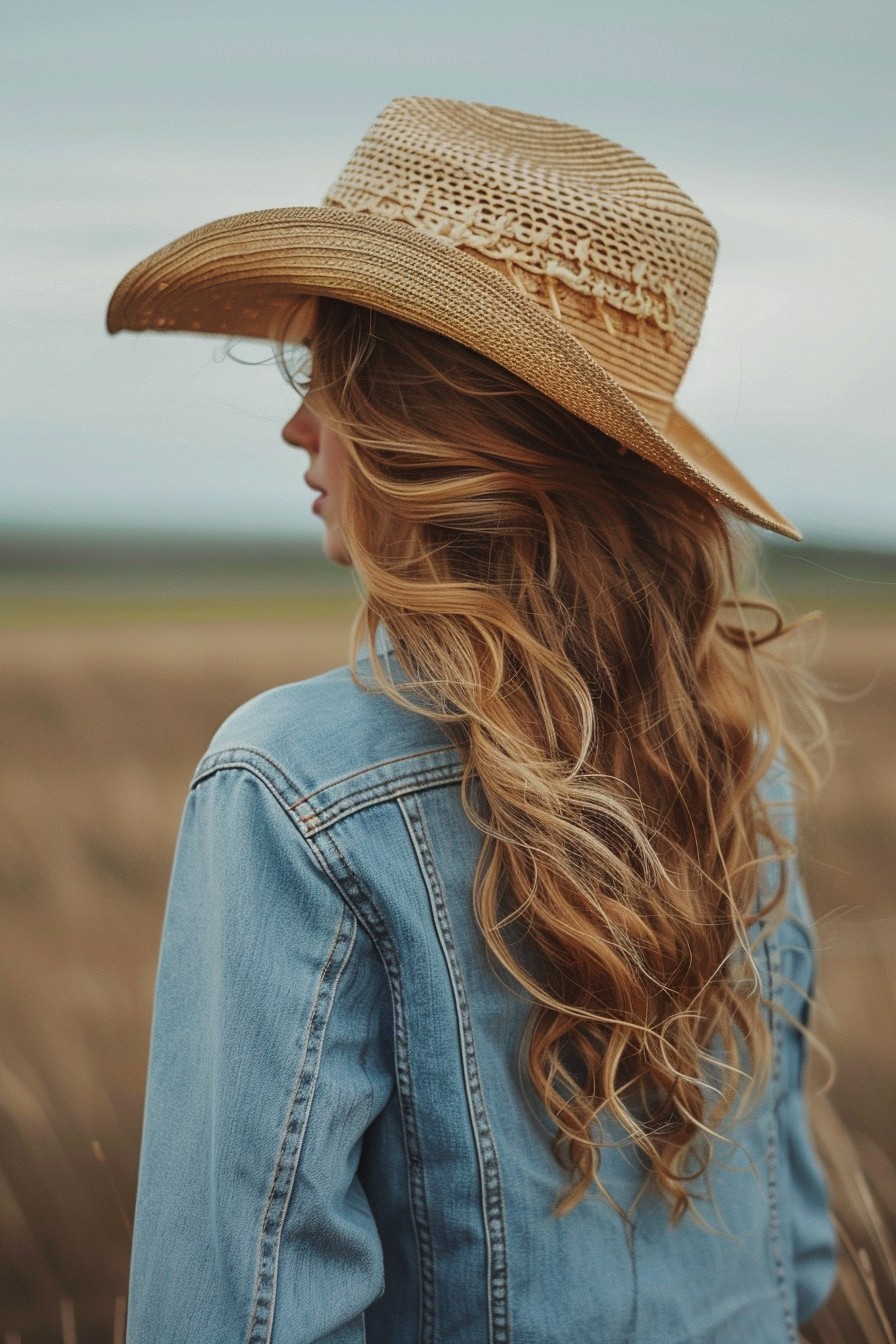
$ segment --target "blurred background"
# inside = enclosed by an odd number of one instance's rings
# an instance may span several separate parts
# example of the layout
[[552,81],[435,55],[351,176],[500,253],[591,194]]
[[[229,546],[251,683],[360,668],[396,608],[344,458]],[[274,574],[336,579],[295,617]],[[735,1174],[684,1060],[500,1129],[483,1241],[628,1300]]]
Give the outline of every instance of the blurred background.
[[823,607],[828,624],[810,635],[818,673],[831,689],[836,766],[805,822],[804,869],[820,923],[822,1004],[817,1028],[838,1059],[834,1096],[893,1219],[896,1088],[896,534],[891,375],[895,301],[892,71],[896,14],[890,2],[682,0],[557,0],[547,10],[526,0],[443,0],[437,5],[347,0],[130,6],[50,0],[9,15],[0,59],[2,264],[6,312],[0,407],[0,612],[4,655],[0,669],[0,1333],[6,1341],[107,1340],[120,1335],[155,959],[170,861],[190,772],[218,723],[248,695],[344,661],[355,596],[350,577],[322,562],[301,459],[278,440],[295,400],[264,347],[196,337],[105,334],[104,309],[118,278],[145,254],[199,223],[239,211],[318,201],[370,121],[392,96],[415,93],[492,102],[578,123],[620,141],[654,162],[693,195],[719,229],[722,249],[703,333],[679,402],[806,533],[805,543],[765,546],[765,578],[792,616]]

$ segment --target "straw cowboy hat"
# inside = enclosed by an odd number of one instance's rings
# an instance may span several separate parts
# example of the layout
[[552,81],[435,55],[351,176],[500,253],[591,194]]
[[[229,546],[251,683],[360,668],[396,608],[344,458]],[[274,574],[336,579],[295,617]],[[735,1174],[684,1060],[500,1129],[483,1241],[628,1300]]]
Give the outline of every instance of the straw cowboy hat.
[[126,275],[111,298],[107,320],[109,331],[152,329],[282,339],[302,295],[326,295],[374,308],[451,338],[495,361],[569,410],[709,498],[763,527],[797,539],[800,534],[673,403],[700,328],[717,248],[715,230],[694,203],[666,177],[631,151],[585,130],[510,110],[449,100],[404,97],[389,104],[367,132],[321,207],[294,206],[231,216],[194,230],[148,257]]

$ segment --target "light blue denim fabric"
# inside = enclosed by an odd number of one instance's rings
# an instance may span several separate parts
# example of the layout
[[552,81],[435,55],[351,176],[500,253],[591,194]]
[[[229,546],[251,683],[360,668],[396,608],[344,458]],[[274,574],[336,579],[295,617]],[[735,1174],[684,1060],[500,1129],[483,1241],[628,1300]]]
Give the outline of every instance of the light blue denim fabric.
[[[481,838],[460,808],[458,755],[430,722],[356,686],[346,669],[262,695],[235,713],[218,732],[191,788],[176,855],[159,973],[132,1267],[129,1344],[307,1344],[579,1344],[784,1344],[828,1293],[833,1276],[833,1240],[822,1179],[807,1133],[801,1090],[803,1040],[787,1018],[803,1019],[813,960],[808,911],[795,872],[791,872],[789,917],[758,954],[766,992],[786,1011],[773,1014],[774,1068],[768,1092],[720,1148],[701,1216],[670,1227],[665,1206],[649,1196],[637,1204],[630,1227],[597,1195],[560,1218],[552,1210],[564,1180],[551,1151],[550,1127],[521,1083],[518,1045],[528,1005],[491,970],[469,898]],[[620,1205],[630,1205],[641,1173],[625,1148],[607,1148],[600,1172]],[[770,797],[786,798],[782,772],[769,783]]]

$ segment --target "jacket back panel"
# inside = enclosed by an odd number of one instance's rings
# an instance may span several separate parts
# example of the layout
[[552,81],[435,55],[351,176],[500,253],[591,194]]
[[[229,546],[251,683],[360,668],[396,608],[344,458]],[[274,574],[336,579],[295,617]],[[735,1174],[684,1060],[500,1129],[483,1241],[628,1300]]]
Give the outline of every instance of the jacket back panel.
[[[178,848],[161,960],[134,1254],[129,1339],[186,1340],[437,1342],[655,1344],[774,1344],[788,1340],[829,1289],[834,1259],[823,1185],[807,1133],[801,1089],[803,1041],[794,1023],[804,1020],[813,967],[809,917],[795,870],[790,872],[788,916],[756,953],[775,1047],[766,1094],[716,1144],[716,1160],[694,1217],[670,1227],[666,1205],[650,1194],[636,1201],[644,1173],[629,1147],[610,1131],[600,1174],[620,1206],[634,1209],[628,1223],[596,1192],[563,1217],[553,1211],[566,1179],[552,1152],[552,1129],[528,1085],[518,1051],[530,1007],[523,993],[492,966],[472,911],[471,890],[482,838],[461,808],[459,756],[431,722],[355,685],[345,669],[250,701],[222,727],[197,773]],[[180,1301],[171,1259],[187,1245],[193,1260],[191,1302]],[[767,785],[771,801],[787,802],[782,771]]]

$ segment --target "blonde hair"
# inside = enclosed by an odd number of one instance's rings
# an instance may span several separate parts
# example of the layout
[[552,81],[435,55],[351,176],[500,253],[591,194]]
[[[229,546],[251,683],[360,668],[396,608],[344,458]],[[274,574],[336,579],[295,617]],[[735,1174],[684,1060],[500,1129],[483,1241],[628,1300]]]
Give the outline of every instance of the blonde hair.
[[[556,1128],[555,1153],[571,1178],[556,1207],[565,1212],[595,1183],[616,1206],[599,1177],[604,1122],[611,1119],[633,1143],[676,1219],[692,1204],[693,1181],[707,1169],[719,1124],[766,1077],[771,1049],[751,953],[783,899],[786,846],[759,792],[759,783],[782,748],[806,785],[814,770],[784,712],[789,703],[809,725],[821,723],[809,687],[779,648],[782,625],[774,607],[742,598],[738,574],[750,545],[711,502],[551,402],[499,366],[445,338],[345,302],[321,300],[313,338],[312,406],[347,439],[349,484],[342,528],[364,595],[355,638],[374,648],[376,629],[385,625],[407,679],[397,683],[376,657],[375,674],[385,694],[441,724],[462,753],[464,809],[485,837],[472,899],[490,953],[533,1002],[523,1053],[532,1085]],[[759,908],[759,872],[778,861],[777,887]],[[748,616],[760,606],[774,619],[765,635],[751,629]]]

